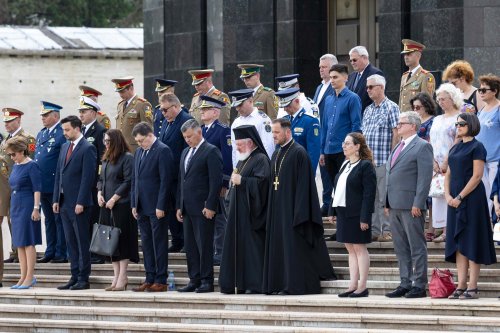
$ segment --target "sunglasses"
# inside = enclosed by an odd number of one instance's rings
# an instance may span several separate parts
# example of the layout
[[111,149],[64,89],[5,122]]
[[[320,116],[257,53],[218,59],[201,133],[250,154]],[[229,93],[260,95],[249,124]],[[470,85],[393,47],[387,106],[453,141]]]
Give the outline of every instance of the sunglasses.
[[422,105],[413,105],[412,107],[412,111],[413,110],[419,111],[424,108],[423,107]]
[[15,151],[14,153],[7,153],[7,155],[11,157],[11,158],[15,156],[16,155]]
[[367,90],[371,90],[375,87],[380,86],[382,85],[367,85],[366,88]]
[[349,62],[354,63],[358,61],[358,59],[350,59]]
[[493,89],[489,88],[480,88],[476,90],[478,91],[478,92],[482,94],[484,94],[488,91],[493,91]]
[[467,126],[467,122],[463,121],[459,121],[461,122],[455,122],[455,127],[463,127]]

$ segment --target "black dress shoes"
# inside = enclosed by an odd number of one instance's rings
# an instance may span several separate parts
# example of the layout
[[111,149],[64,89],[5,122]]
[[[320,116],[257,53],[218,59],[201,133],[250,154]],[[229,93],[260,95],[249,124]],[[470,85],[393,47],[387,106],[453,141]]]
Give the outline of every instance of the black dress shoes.
[[245,294],[260,294],[260,292],[252,290],[247,290],[246,289]]
[[92,258],[91,259],[91,264],[104,264],[105,262],[105,260],[101,257],[94,257]]
[[4,260],[4,263],[18,263],[19,261],[20,260],[16,257],[9,257],[9,258]]
[[348,296],[355,292],[355,290],[350,290],[352,291],[348,291],[338,294],[338,297],[343,298],[350,297]]
[[355,292],[352,293],[347,297],[352,298],[357,298],[364,297],[368,297],[369,293],[368,289],[367,289],[363,290],[363,291],[359,293],[355,293]]
[[426,292],[424,289],[417,287],[412,287],[412,289],[405,294],[404,297],[407,298],[423,298],[427,297]]
[[68,260],[64,258],[55,258],[51,260],[50,263],[68,263]]
[[188,285],[182,288],[177,289],[178,292],[193,292],[200,286],[196,284],[190,282]]
[[336,234],[337,233],[333,234],[325,239],[328,241],[336,241]]
[[181,252],[181,251],[183,247],[178,245],[173,245],[169,247],[168,250],[169,253],[177,253]]
[[69,289],[72,290],[81,290],[90,289],[90,284],[87,282],[77,282],[77,283],[70,287]]
[[45,256],[36,260],[37,263],[46,263],[50,262],[53,258],[50,258]]
[[403,297],[407,292],[408,294],[409,290],[400,286],[399,285],[396,289],[391,292],[387,293],[385,296],[390,298],[394,298]]
[[59,290],[69,290],[72,286],[76,284],[78,282],[75,280],[69,280],[65,285],[59,286],[56,288]]
[[205,293],[212,292],[214,291],[214,287],[213,284],[203,283],[200,287],[196,288],[195,292],[198,293]]
[[284,296],[290,295],[289,292],[288,292],[284,290],[277,293],[279,294],[277,295]]

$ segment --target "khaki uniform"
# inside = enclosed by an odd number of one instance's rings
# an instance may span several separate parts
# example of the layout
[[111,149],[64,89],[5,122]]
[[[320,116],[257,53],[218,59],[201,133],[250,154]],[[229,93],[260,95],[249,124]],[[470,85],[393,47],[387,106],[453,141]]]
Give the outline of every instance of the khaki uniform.
[[426,92],[432,97],[434,93],[435,89],[435,79],[433,75],[428,71],[421,67],[414,73],[407,82],[407,78],[410,72],[410,71],[404,73],[401,80],[400,90],[399,107],[401,112],[411,111],[411,107],[410,100],[417,94],[421,92]]
[[107,130],[111,128],[111,124],[110,119],[104,112],[100,111],[98,111],[97,114],[97,122],[104,126]]
[[278,103],[278,99],[275,95],[274,91],[270,88],[261,85],[257,91],[254,95],[253,100],[254,107],[268,115],[268,117],[272,120],[276,119],[279,107]]
[[[10,174],[11,174],[14,163],[10,156],[8,156],[5,150],[6,144],[7,139],[5,139],[0,146],[0,216],[7,216],[11,214],[9,214],[10,202],[10,187],[8,181]],[[33,136],[21,129],[14,137],[20,136],[25,138],[28,143],[29,156],[32,158],[34,157],[35,148],[36,144],[36,140]]]
[[[214,87],[207,92],[206,96],[211,97],[220,101],[223,101],[227,105],[220,109],[220,113],[219,122],[229,126],[230,102],[228,95],[222,92]],[[195,119],[196,119],[198,123],[203,124],[201,120],[200,108],[199,108],[203,101],[200,98],[200,93],[194,94],[191,102],[191,106],[189,110],[189,114]]]
[[138,146],[132,135],[132,131],[135,125],[143,121],[148,122],[153,128],[153,117],[151,104],[146,100],[137,96],[136,95],[124,110],[125,99],[119,102],[117,107],[116,126],[117,129],[121,130],[126,140],[129,143],[134,153]]

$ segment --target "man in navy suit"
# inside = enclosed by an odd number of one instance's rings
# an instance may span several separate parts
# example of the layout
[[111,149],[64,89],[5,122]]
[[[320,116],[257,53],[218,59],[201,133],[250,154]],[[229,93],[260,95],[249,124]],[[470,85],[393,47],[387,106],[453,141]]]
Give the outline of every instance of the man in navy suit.
[[[330,83],[329,70],[333,65],[338,63],[337,58],[332,54],[325,54],[320,58],[319,67],[320,76],[322,81],[317,88],[313,100],[319,106],[320,124],[324,124],[324,118],[325,113],[324,110],[326,97],[333,93],[333,89]],[[329,207],[331,202],[332,186],[332,182],[326,170],[325,166],[320,165],[320,171],[323,187],[322,198],[323,204],[321,208],[323,216],[327,216]]]
[[202,102],[199,107],[201,121],[204,124],[201,126],[203,137],[207,142],[219,148],[222,155],[223,165],[223,181],[220,193],[221,213],[216,215],[215,220],[214,249],[214,264],[219,266],[221,261],[224,238],[227,222],[225,197],[229,186],[229,182],[232,172],[232,154],[231,131],[229,127],[219,121],[220,113],[221,109],[225,106],[224,102],[208,96],[199,96]]
[[93,202],[91,193],[92,187],[95,182],[95,173],[97,162],[97,155],[95,147],[84,138],[81,132],[82,122],[77,116],[69,116],[61,120],[61,124],[65,137],[69,141],[62,146],[57,165],[53,199],[53,213],[60,213],[71,263],[71,278],[66,284],[57,288],[61,290],[67,289],[76,290],[89,289],[90,287],[88,279],[91,271],[90,254],[89,250],[90,244],[89,226]]
[[[159,139],[170,148],[173,156],[173,165],[174,171],[172,188],[176,191],[177,185],[177,179],[179,172],[179,163],[182,152],[187,146],[180,129],[183,124],[188,120],[193,118],[186,112],[184,112],[181,104],[177,96],[173,94],[165,94],[160,97],[160,108],[165,119],[163,123]],[[169,253],[180,252],[184,245],[183,224],[176,220],[175,211],[169,211],[167,217],[169,227],[172,238],[172,245],[168,248]],[[175,205],[175,195],[171,195],[172,205]]]
[[[80,96],[79,117],[83,124],[82,129],[82,133],[85,139],[95,147],[97,151],[97,155],[96,176],[95,181],[92,187],[92,195],[93,203],[90,223],[89,226],[89,234],[92,235],[93,224],[98,222],[100,209],[97,202],[97,181],[99,177],[100,169],[102,163],[101,160],[105,150],[104,142],[103,141],[106,128],[98,122],[97,117],[100,108],[99,104],[90,98],[85,96]],[[104,264],[104,257],[96,254],[91,254],[91,264]]]
[[38,164],[41,171],[42,179],[41,205],[45,218],[45,229],[47,245],[44,256],[36,261],[39,263],[67,263],[67,247],[62,224],[60,214],[54,214],[52,206],[55,178],[55,174],[57,167],[57,163],[62,145],[66,142],[60,122],[60,114],[61,106],[48,102],[42,101],[41,119],[44,127],[38,134],[36,140],[36,147],[34,160]]
[[138,221],[141,237],[146,277],[145,282],[140,286],[132,290],[138,292],[146,291],[151,292],[160,292],[168,290],[167,279],[168,257],[168,248],[167,212],[175,208],[169,198],[174,190],[172,186],[174,164],[171,149],[154,136],[152,126],[145,122],[141,122],[134,127],[132,134],[139,147],[135,152],[134,161],[134,174],[132,178],[131,195],[132,214]]
[[177,290],[181,292],[191,292],[195,291],[198,293],[213,292],[213,270],[213,251],[214,229],[214,219],[220,208],[219,197],[222,184],[222,158],[219,149],[205,141],[202,135],[202,131],[197,121],[193,119],[188,121],[180,128],[189,147],[184,150],[181,157],[177,201],[177,217],[179,221],[184,223],[184,237],[188,268],[188,273],[190,280],[187,286]]
[[377,74],[384,76],[383,72],[379,69],[371,65],[369,61],[369,55],[367,49],[363,46],[356,46],[349,51],[350,62],[354,72],[349,74],[346,86],[360,97],[362,105],[361,115],[363,116],[365,108],[373,102],[367,94],[366,86],[367,78],[372,75]]

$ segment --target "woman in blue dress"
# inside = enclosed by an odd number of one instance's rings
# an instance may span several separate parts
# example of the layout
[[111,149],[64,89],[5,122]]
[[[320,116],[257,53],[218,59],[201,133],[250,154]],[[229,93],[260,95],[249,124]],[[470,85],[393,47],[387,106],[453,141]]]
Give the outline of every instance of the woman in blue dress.
[[12,228],[12,240],[13,246],[17,247],[21,274],[19,281],[10,289],[27,289],[36,285],[36,279],[34,276],[34,271],[36,259],[36,254],[35,245],[42,244],[40,217],[40,206],[41,174],[38,165],[29,158],[28,144],[24,138],[20,137],[15,137],[8,140],[6,144],[6,151],[15,163],[11,174],[9,178],[9,182],[11,189],[11,200],[10,213]]
[[[457,263],[458,285],[456,291],[448,298],[455,299],[469,299],[478,298],[478,290],[477,285],[481,264],[489,265],[496,262],[496,255],[493,242],[492,231],[485,189],[482,179],[487,154],[483,144],[474,138],[479,133],[480,124],[476,115],[472,113],[463,113],[458,116],[455,124],[460,141],[449,150],[448,161],[449,167],[445,177],[445,198],[448,205],[445,256],[446,261]],[[469,281],[467,285],[467,275],[470,268]]]

